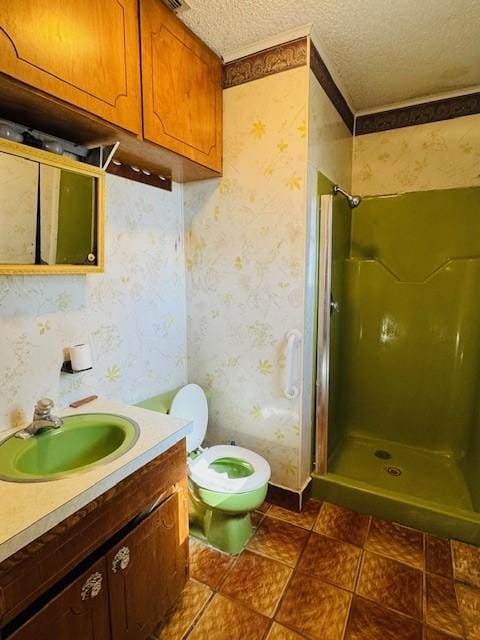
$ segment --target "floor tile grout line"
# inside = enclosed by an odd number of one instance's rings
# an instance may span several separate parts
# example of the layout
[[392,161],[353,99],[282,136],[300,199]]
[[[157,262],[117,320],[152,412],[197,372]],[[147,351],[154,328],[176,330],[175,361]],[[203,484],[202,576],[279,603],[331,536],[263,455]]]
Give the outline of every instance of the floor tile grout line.
[[[271,515],[265,514],[264,519],[267,517],[272,520],[276,520],[275,521],[284,523],[302,530],[305,531],[312,531],[312,530],[297,524],[295,524],[287,520],[277,517]],[[257,528],[260,528],[260,524],[259,527]]]
[[361,560],[363,556],[363,550],[355,545],[341,541],[335,538],[329,538],[327,539],[351,546],[360,551],[360,555],[357,561],[355,573],[354,584],[351,589],[342,585],[338,584],[327,578],[301,568],[300,567],[302,559],[308,547],[309,542],[312,535],[323,535],[312,531],[300,555],[294,570],[295,571],[301,574],[315,578],[325,583],[340,589],[349,593],[354,593],[359,571]]
[[279,610],[280,609],[287,592],[294,578],[298,574],[312,578],[328,586],[336,588],[348,594],[350,597],[348,610],[345,621],[342,636],[340,640],[343,640],[344,635],[346,628],[346,622],[349,615],[351,603],[353,599],[354,593],[346,589],[333,584],[319,578],[310,574],[309,575],[297,569],[293,570],[289,580],[279,601],[274,615],[272,620],[278,624],[280,624],[293,631],[303,638],[307,637],[296,628],[292,627],[288,622],[279,622],[276,617]]
[[270,620],[270,623],[262,637],[262,640],[268,640],[268,636],[270,635],[271,630],[274,623],[273,620]]
[[398,563],[423,573],[424,572],[424,568],[406,561],[393,556],[394,555],[389,555],[383,552],[383,553],[377,549],[374,550],[369,548],[364,548],[364,551],[371,553],[386,559],[391,560]]
[[360,574],[362,569],[364,556],[365,556],[365,550],[361,548],[361,554],[358,561],[356,575],[352,592],[355,595],[357,591],[357,587],[360,579]]
[[281,593],[274,608],[273,612],[271,616],[272,623],[272,625],[275,620],[275,617],[280,607],[280,603],[282,602],[290,584],[294,574],[295,570],[291,568],[290,574],[287,581],[286,581]]
[[368,540],[370,533],[373,517],[371,514],[369,517],[367,528],[367,529],[363,545],[362,545],[364,548]]
[[[332,534],[323,530],[316,529],[319,520],[321,515],[322,509],[320,511],[312,529],[312,532],[326,536],[326,537],[334,539],[363,549],[367,540],[367,536],[372,518],[372,516],[366,513],[354,512],[344,507],[341,508],[345,510],[357,515],[362,516],[368,517],[367,531],[366,531],[362,544],[357,544],[351,541]],[[338,506],[330,503],[325,502],[321,505],[327,505]]]
[[422,533],[423,561],[423,570],[426,571],[427,567],[427,537],[425,532],[421,532]]
[[355,591],[332,581],[328,579],[305,571],[297,568],[293,572],[301,575],[299,576],[309,577],[319,581],[328,586],[334,587],[335,588],[350,595],[354,595]]
[[268,640],[269,635],[272,629],[275,624],[282,626],[289,630],[297,634],[303,640],[308,640],[307,636],[306,636],[302,633],[301,633],[297,630],[293,629],[287,625],[283,623],[280,623],[274,619],[272,619],[271,622],[270,626],[267,631],[267,634],[263,640]]
[[247,546],[244,550],[244,551],[248,551],[253,554],[260,556],[263,558],[276,562],[277,562],[283,566],[291,570],[295,569],[294,568],[293,566],[278,558],[271,556],[270,556],[255,549],[252,549],[248,547]]
[[467,634],[461,611],[459,604],[457,591],[456,588],[456,582],[448,579],[443,576],[439,576],[431,572],[425,572],[425,581],[427,580],[427,576],[429,575],[436,579],[452,582],[455,594],[455,600],[457,605],[458,615],[462,630],[462,634],[463,635],[459,636],[454,632],[450,630],[447,630],[431,622],[427,621],[425,616],[425,625],[427,625],[443,632],[449,634],[454,638],[467,638]]
[[[365,539],[364,546],[365,551],[396,561],[420,571],[424,571],[426,566],[425,557],[425,537],[424,532],[410,528],[411,530],[416,532],[422,535],[422,559],[420,567],[417,565],[410,562],[404,558],[400,559],[394,555],[386,553],[386,552],[374,547],[373,548],[368,546],[368,540],[370,533],[370,525]],[[371,521],[374,519],[371,515]],[[406,528],[403,525],[398,525]]]
[[354,543],[333,535],[326,532],[313,529],[311,531],[312,534],[320,535],[330,539],[338,541],[355,547],[363,550],[364,548],[364,544],[360,545]]
[[239,560],[245,549],[241,549],[243,550],[236,556],[232,556],[232,561],[228,567],[226,569],[223,575],[219,580],[215,589],[216,592],[220,592],[220,590],[227,578],[227,577],[231,572]]
[[353,595],[368,601],[379,607],[395,614],[398,616],[403,617],[407,619],[415,622],[423,626],[423,620],[418,619],[411,615],[394,608],[384,603],[379,603],[378,601],[374,600],[370,597],[361,593],[356,592]]
[[[422,619],[420,620],[409,614],[394,608],[390,606],[383,602],[380,603],[367,595],[362,593],[358,591],[361,573],[363,569],[366,553],[372,554],[372,552],[364,551],[358,576],[358,580],[355,588],[354,595],[367,600],[375,604],[376,605],[393,612],[399,615],[415,621],[423,625],[423,601],[422,604]],[[423,575],[422,577],[422,588],[423,586]],[[422,590],[423,593],[423,587]]]
[[201,608],[197,613],[186,631],[181,637],[180,640],[186,640],[190,634],[193,630],[203,613],[213,598],[215,593],[212,589],[209,596]]
[[[270,615],[263,612],[259,611],[251,606],[243,600],[238,599],[230,594],[220,591],[220,586],[217,592],[221,595],[229,597],[232,600],[241,604],[246,608],[255,613],[262,615],[267,618],[273,620],[276,611],[279,603],[282,598],[287,586],[288,585],[294,570],[292,567],[266,556],[259,554],[247,549],[244,549],[254,555],[258,555],[260,557],[273,562],[277,562],[290,571],[290,574],[287,581],[282,589],[282,591],[275,606],[273,613]],[[223,581],[222,579],[222,586],[226,579],[226,575]],[[239,558],[241,554],[237,557]]]
[[358,588],[360,580],[361,573],[363,569],[363,567],[365,556],[365,551],[366,550],[362,549],[362,554],[361,554],[359,566],[357,576],[354,587],[354,589],[353,593],[356,595],[362,595],[358,593]]
[[460,622],[462,627],[462,635],[463,639],[468,637],[467,630],[462,609],[460,606],[460,602],[458,593],[457,588],[457,582],[455,579],[453,582],[454,586],[455,596],[457,604],[457,608],[459,613]]
[[297,565],[300,557],[301,556],[310,536],[312,532],[297,526],[289,523],[285,523],[298,529],[308,534],[304,544],[302,548],[298,554],[293,565],[289,565],[286,561],[280,559],[274,556],[270,556],[266,553],[261,551],[262,550],[255,549],[249,546],[251,541],[254,539],[259,531],[260,527],[251,538],[247,544],[246,549],[264,557],[280,562],[294,569]]
[[276,507],[283,510],[287,515],[292,513],[292,516],[300,516],[303,512],[303,510],[299,512],[295,512],[291,511],[285,507],[282,507],[278,505],[271,505],[269,512],[271,517],[282,520],[291,524],[310,530],[312,529],[317,519],[321,509],[323,502],[318,501],[320,506],[317,513],[314,517],[311,526],[307,527],[293,522],[286,517],[282,518],[282,515],[273,515],[272,512],[274,509]]
[[423,624],[426,625],[427,615],[427,574],[425,570],[423,573],[423,578],[422,583],[423,587],[422,608],[423,612],[422,619]]
[[197,625],[203,615],[212,601],[216,594],[213,590],[208,599],[204,605],[199,613],[191,624],[187,633],[183,636],[181,640],[187,640],[187,639],[193,631]]
[[353,602],[354,594],[354,592],[351,592],[350,596],[351,595],[345,619],[342,634],[340,640],[344,640],[346,635],[352,606]]
[[308,531],[312,531],[313,527],[313,523],[312,525],[308,527],[297,523],[292,522],[292,521],[277,515],[269,514],[269,517],[273,519],[281,521],[291,525],[294,526],[301,528]]
[[[423,574],[425,571],[417,566],[408,563],[384,554],[376,550],[375,551],[370,549],[364,549],[364,552],[396,563]],[[438,577],[443,577],[442,575]]]
[[291,567],[291,573],[287,581],[284,589],[281,596],[278,601],[276,608],[272,617],[272,620],[276,621],[276,616],[287,593],[293,580],[295,573],[295,569]]
[[295,567],[281,560],[276,557],[268,555],[265,553],[257,549],[253,549],[247,546],[246,550],[268,559],[276,561],[291,569],[294,569]]
[[320,531],[316,531],[312,530],[310,533],[313,535],[317,535],[323,537],[324,537],[330,540],[333,540],[342,544],[359,549],[362,551],[364,550],[364,545],[361,546],[353,543],[332,535]]
[[313,531],[315,531],[315,528],[320,518],[325,506],[327,503],[326,501],[322,501],[321,506],[318,513],[313,525],[312,530]]

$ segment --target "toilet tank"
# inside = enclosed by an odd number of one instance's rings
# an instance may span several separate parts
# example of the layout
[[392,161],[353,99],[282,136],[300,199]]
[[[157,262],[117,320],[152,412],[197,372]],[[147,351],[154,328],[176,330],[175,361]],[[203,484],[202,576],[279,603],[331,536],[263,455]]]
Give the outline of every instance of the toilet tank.
[[157,412],[166,414],[169,410],[172,403],[173,399],[181,387],[177,388],[177,389],[160,394],[144,400],[140,402],[135,404],[135,406]]

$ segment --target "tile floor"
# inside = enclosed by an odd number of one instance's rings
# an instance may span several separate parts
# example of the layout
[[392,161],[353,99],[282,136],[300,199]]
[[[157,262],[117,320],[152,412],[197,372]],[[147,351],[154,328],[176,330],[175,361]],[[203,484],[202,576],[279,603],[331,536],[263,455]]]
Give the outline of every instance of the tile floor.
[[237,557],[228,556],[192,538],[190,549],[190,578],[180,600],[163,627],[154,636],[155,640],[384,640],[480,640],[480,548],[442,539],[333,505],[310,500],[300,514],[265,503],[254,516],[256,531],[245,550]]

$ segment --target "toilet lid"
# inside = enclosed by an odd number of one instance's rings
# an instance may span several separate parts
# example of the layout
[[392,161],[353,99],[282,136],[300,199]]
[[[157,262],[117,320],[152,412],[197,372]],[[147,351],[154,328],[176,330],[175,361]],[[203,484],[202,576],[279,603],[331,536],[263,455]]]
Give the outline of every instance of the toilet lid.
[[180,389],[172,401],[169,412],[171,416],[178,417],[192,422],[192,430],[187,437],[187,451],[189,453],[200,447],[206,435],[208,420],[208,407],[206,397],[202,388],[196,384],[188,384]]

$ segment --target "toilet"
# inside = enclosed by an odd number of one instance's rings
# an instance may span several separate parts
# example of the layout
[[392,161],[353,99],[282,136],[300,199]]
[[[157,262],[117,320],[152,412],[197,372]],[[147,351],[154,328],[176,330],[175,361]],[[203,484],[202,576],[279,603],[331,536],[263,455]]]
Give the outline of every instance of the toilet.
[[251,512],[260,506],[266,497],[268,484],[271,472],[268,462],[261,456],[248,449],[234,445],[217,445],[203,449],[202,444],[206,435],[208,420],[208,408],[206,396],[201,387],[196,384],[188,384],[178,390],[154,397],[137,404],[137,406],[164,413],[192,421],[193,429],[187,437],[189,488],[189,508],[190,530],[193,535],[228,553],[237,554],[242,550],[252,534]]

